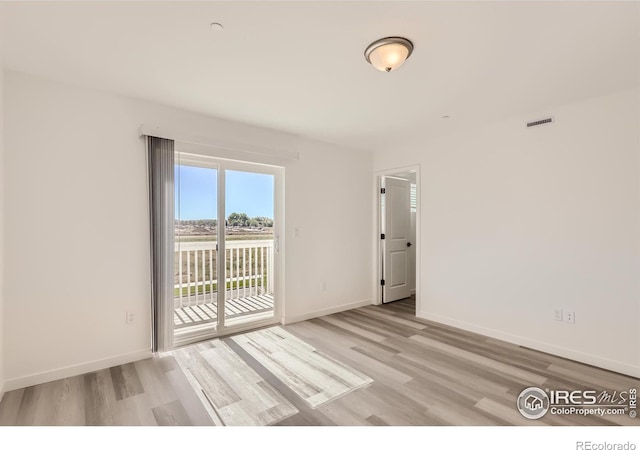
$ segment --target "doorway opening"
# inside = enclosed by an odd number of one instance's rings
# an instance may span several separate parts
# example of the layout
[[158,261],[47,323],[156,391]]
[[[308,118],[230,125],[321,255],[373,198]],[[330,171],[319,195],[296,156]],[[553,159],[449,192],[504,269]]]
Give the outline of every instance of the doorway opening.
[[419,243],[419,167],[414,167],[382,172],[378,176],[378,198],[377,219],[379,232],[377,237],[378,247],[378,262],[376,270],[376,275],[378,282],[378,304],[385,304],[400,301],[410,307],[413,311],[417,311],[419,300]]
[[281,267],[278,242],[281,226],[281,207],[277,200],[283,185],[283,168],[258,164],[217,159],[204,156],[177,152],[175,167],[175,256],[173,314],[173,343],[177,346],[276,323],[280,320],[280,299],[277,291],[279,280],[277,275]]

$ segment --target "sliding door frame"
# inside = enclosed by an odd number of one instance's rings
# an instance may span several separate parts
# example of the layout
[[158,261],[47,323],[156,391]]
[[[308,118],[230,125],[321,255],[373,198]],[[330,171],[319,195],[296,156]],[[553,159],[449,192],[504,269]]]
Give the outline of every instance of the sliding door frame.
[[176,151],[176,164],[217,169],[217,218],[218,222],[217,231],[217,260],[216,275],[218,280],[226,280],[226,263],[221,263],[220,255],[226,255],[226,227],[224,226],[226,219],[226,170],[238,171],[274,175],[274,224],[273,231],[274,235],[273,254],[274,262],[273,267],[274,273],[273,282],[274,308],[272,317],[234,326],[226,326],[225,309],[227,292],[225,282],[223,290],[218,287],[217,298],[217,308],[218,322],[215,330],[198,331],[191,333],[180,339],[175,347],[199,341],[223,336],[248,330],[281,323],[283,315],[284,293],[284,249],[281,237],[284,231],[284,167],[264,164],[224,159],[204,155]]

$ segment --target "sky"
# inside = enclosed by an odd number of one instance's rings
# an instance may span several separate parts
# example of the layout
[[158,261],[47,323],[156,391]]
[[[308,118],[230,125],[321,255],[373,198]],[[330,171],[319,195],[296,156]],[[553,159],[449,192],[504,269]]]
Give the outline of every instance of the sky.
[[[176,219],[184,220],[205,219],[214,219],[217,215],[217,170],[208,168],[177,165],[175,175],[176,192],[175,197],[175,211]],[[273,218],[274,204],[274,180],[273,175],[234,171],[226,170],[226,216],[233,212],[245,213],[250,217],[260,216]]]

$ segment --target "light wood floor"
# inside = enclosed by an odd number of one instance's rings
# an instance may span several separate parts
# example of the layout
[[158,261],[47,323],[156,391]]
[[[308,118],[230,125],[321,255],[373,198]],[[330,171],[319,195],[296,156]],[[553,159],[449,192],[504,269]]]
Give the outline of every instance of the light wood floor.
[[[382,306],[369,306],[282,327],[323,353],[374,379],[372,383],[314,409],[231,338],[220,340],[233,352],[261,379],[261,383],[285,402],[290,403],[298,412],[277,423],[283,425],[639,425],[640,420],[623,416],[591,417],[546,415],[543,419],[532,421],[523,418],[515,408],[516,397],[524,388],[532,386],[557,389],[627,390],[631,387],[640,387],[640,380],[567,360],[450,327],[415,318],[413,300],[405,300]],[[212,425],[213,421],[173,356],[164,356],[6,393],[0,405],[0,425]]]

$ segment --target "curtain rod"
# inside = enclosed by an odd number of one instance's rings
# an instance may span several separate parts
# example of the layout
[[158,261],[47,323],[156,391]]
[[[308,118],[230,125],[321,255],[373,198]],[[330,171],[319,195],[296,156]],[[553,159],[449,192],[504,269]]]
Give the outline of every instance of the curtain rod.
[[149,136],[173,140],[180,143],[206,147],[220,151],[226,154],[221,156],[232,156],[235,154],[240,154],[253,155],[283,161],[294,161],[299,160],[299,153],[296,151],[281,149],[277,149],[236,142],[227,141],[200,136],[195,136],[159,127],[142,124],[139,128],[139,133],[140,137]]

